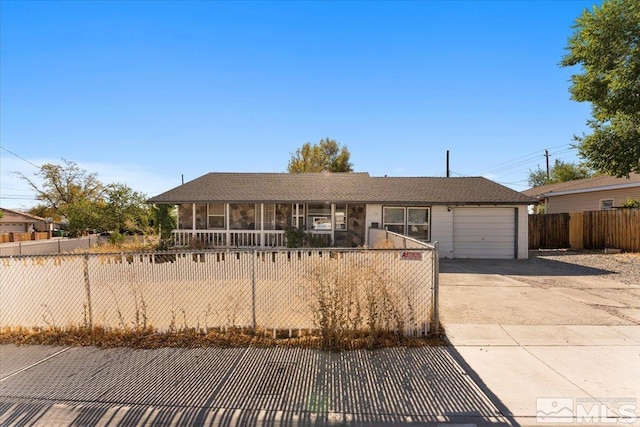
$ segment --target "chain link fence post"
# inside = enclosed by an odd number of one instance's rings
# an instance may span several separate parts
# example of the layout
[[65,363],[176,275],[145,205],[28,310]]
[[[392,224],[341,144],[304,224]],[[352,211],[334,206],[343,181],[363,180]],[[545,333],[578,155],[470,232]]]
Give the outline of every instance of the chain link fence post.
[[86,317],[85,319],[86,325],[89,329],[89,330],[93,331],[92,303],[91,302],[91,291],[90,284],[88,263],[89,259],[89,254],[84,254],[83,268],[84,276],[85,287],[86,305]]
[[251,282],[252,290],[252,328],[255,335],[257,325],[256,324],[256,263],[257,251],[254,249],[252,252],[252,261],[251,265],[252,273],[252,284]]
[[439,336],[439,244],[436,240],[433,245],[434,247],[432,254],[432,266],[433,276],[432,280],[433,294],[433,317],[434,333]]

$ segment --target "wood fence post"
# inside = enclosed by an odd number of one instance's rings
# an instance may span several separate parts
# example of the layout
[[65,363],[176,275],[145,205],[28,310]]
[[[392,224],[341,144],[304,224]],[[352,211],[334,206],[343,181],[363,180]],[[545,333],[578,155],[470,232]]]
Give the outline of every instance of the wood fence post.
[[569,236],[570,246],[572,250],[580,250],[584,249],[583,238],[583,212],[571,212],[569,215]]

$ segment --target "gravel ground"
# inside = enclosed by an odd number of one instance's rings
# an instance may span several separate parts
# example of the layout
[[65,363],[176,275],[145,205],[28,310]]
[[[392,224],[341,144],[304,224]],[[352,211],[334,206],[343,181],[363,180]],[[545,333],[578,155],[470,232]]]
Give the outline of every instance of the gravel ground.
[[640,285],[640,253],[605,254],[601,251],[582,251],[560,250],[538,250],[529,252],[530,261],[542,263],[546,260],[559,261],[561,264],[554,264],[560,268],[566,269],[568,273],[573,270],[597,269],[615,273],[615,279],[623,283],[630,285]]

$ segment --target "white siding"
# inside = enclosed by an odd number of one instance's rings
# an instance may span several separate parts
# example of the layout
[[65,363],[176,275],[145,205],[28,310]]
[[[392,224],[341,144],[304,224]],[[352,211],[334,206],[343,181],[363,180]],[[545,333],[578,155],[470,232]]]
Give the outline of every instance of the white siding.
[[515,231],[516,213],[513,207],[457,207],[453,209],[454,214],[453,227],[453,243],[454,257],[459,258],[513,258],[518,255],[515,253],[515,241],[516,235]]
[[640,200],[640,187],[626,188],[602,191],[598,191],[561,195],[549,197],[548,213],[561,213],[581,211],[596,211],[601,209],[600,204],[600,200],[610,199],[614,199],[614,206],[622,206],[628,198]]
[[[439,205],[431,206],[430,226],[431,230],[431,242],[438,242],[440,258],[454,258],[454,213],[458,211],[458,219],[460,214],[469,214],[473,216],[471,225],[467,224],[465,228],[458,228],[457,232],[465,235],[457,236],[462,239],[472,239],[495,228],[488,236],[489,241],[495,238],[504,239],[502,253],[483,249],[465,257],[484,258],[513,258],[515,242],[515,212],[517,208],[517,252],[517,258],[525,260],[528,256],[528,214],[526,206],[486,207],[450,207]],[[367,205],[366,214],[367,228],[374,222],[382,226],[382,205]]]
[[453,209],[449,208],[446,206],[437,205],[432,207],[431,212],[431,242],[439,242],[439,253],[442,258],[453,258]]
[[382,229],[382,205],[378,205],[366,204],[366,231],[365,244],[369,245],[368,238],[368,231],[372,224],[373,223],[378,223],[378,227]]
[[528,259],[528,245],[529,241],[528,234],[528,221],[529,215],[527,206],[520,206],[515,208],[518,209],[518,250],[517,259]]

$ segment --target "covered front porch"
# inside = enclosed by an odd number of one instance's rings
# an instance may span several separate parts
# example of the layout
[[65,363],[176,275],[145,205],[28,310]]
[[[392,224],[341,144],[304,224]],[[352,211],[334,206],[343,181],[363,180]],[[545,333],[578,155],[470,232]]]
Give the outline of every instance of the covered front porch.
[[323,246],[357,247],[364,244],[365,226],[365,204],[327,203],[181,203],[177,206],[178,228],[172,231],[174,247],[269,247],[274,248],[287,247],[287,229],[293,228],[303,230],[317,242],[321,241]]

